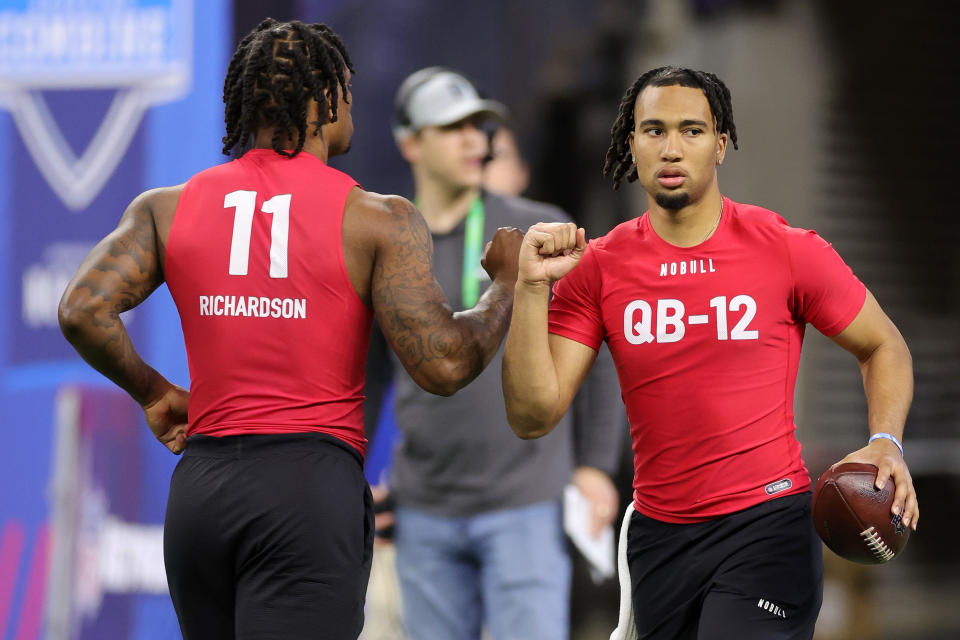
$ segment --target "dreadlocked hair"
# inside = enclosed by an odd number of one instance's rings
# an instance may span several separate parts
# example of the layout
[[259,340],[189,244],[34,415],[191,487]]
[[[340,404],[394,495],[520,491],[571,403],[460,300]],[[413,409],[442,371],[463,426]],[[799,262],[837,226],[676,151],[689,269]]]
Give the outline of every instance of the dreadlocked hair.
[[629,145],[629,135],[635,128],[634,115],[636,100],[643,89],[647,86],[679,86],[702,89],[706,97],[719,134],[726,133],[733,144],[734,148],[738,149],[736,128],[733,118],[731,94],[726,85],[714,74],[693,69],[668,66],[653,69],[641,75],[625,93],[620,103],[618,115],[611,129],[611,142],[606,154],[603,170],[604,177],[612,172],[614,190],[618,189],[625,176],[628,182],[637,181],[638,175]]
[[[222,140],[224,155],[230,155],[239,145],[241,152],[259,128],[273,127],[272,149],[278,153],[292,158],[303,149],[309,125],[314,125],[313,135],[318,135],[328,110],[333,114],[329,122],[336,122],[340,91],[347,96],[346,71],[354,72],[352,63],[342,39],[323,23],[305,24],[299,21],[281,23],[271,18],[266,18],[241,41],[229,64],[223,91],[226,133]],[[319,121],[307,123],[307,106],[310,99],[317,100]],[[298,134],[297,143],[291,152],[280,147],[287,134],[295,130]]]

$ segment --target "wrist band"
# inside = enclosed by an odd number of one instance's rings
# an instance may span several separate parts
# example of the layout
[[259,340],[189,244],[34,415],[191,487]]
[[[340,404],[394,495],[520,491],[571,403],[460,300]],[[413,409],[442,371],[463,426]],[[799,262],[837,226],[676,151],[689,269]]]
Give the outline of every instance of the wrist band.
[[892,441],[899,449],[902,457],[904,454],[902,445],[896,437],[889,433],[881,432],[871,435],[868,441],[868,445],[877,439],[886,439]]

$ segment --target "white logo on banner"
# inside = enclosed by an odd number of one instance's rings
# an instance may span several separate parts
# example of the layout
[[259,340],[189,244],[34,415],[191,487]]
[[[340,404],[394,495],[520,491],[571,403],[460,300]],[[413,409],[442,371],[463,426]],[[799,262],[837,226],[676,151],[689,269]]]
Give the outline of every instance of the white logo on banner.
[[[127,150],[145,111],[151,106],[181,98],[190,87],[192,66],[192,0],[29,0],[25,3],[0,0],[0,107],[9,111],[31,156],[50,186],[70,210],[78,211],[87,207],[109,179]],[[41,90],[118,89],[116,94],[92,140],[79,157],[71,148],[48,108]]]

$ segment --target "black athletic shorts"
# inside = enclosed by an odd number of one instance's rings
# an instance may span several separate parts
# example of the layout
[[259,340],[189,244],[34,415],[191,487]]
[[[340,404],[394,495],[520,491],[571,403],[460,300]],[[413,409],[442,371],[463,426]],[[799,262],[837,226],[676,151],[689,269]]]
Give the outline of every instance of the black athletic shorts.
[[164,530],[164,557],[170,592],[185,640],[295,640],[304,639],[355,640],[362,628],[364,603],[372,556],[373,524],[372,498],[363,474],[361,456],[352,447],[333,437],[315,432],[277,435],[191,436],[172,476]]
[[755,640],[806,640],[812,638],[822,599],[823,575],[822,548],[810,515],[810,491],[768,501],[744,510],[703,523],[685,524],[664,523],[634,512],[629,526],[627,555],[631,576],[634,615],[640,639]]

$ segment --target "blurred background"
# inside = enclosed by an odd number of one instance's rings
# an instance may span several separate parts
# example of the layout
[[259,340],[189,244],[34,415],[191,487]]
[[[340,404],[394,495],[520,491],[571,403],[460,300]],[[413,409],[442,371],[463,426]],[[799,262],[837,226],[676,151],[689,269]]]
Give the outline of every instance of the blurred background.
[[[486,95],[510,105],[519,145],[530,166],[531,184],[525,195],[559,205],[595,236],[644,211],[644,193],[634,185],[615,193],[599,173],[620,96],[639,74],[652,66],[675,64],[713,71],[731,88],[741,150],[729,153],[719,178],[725,195],[779,211],[792,225],[816,229],[836,247],[902,330],[914,355],[916,391],[904,445],[921,501],[923,527],[895,563],[877,568],[852,565],[825,551],[827,579],[817,639],[960,638],[960,552],[950,522],[960,502],[960,256],[960,211],[956,202],[960,60],[954,3],[802,0],[485,0],[0,0],[0,492],[0,640],[179,638],[166,590],[159,544],[168,482],[175,460],[149,436],[135,404],[80,361],[57,330],[56,309],[60,294],[86,252],[113,227],[130,199],[149,187],[183,182],[196,172],[221,160],[223,74],[236,42],[265,16],[327,22],[345,39],[355,63],[353,151],[332,162],[372,191],[410,195],[412,181],[390,135],[394,91],[407,73],[437,63],[465,71]],[[797,423],[806,461],[814,479],[831,463],[865,443],[866,409],[856,361],[811,329],[807,336],[797,393]],[[147,360],[174,382],[189,384],[176,311],[164,287],[124,318],[135,343]],[[578,563],[571,606],[574,640],[605,639],[616,623],[617,582],[594,583]],[[618,483],[628,497],[633,464],[625,455]]]

